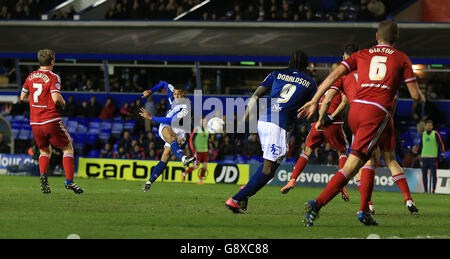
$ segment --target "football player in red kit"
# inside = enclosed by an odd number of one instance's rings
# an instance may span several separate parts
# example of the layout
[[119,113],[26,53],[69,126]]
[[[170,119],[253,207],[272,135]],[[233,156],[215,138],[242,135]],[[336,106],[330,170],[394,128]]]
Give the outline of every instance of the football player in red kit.
[[[344,120],[341,113],[348,103],[346,96],[341,92],[333,98],[327,110],[329,120],[329,124],[322,129],[316,129],[316,123],[311,124],[311,129],[306,140],[306,149],[299,157],[295,165],[289,182],[280,190],[282,194],[286,194],[295,187],[295,183],[298,177],[307,165],[310,156],[315,148],[318,147],[326,141],[330,144],[333,149],[336,150],[339,156],[339,170],[344,165],[347,158],[347,153],[348,143],[343,128]],[[342,197],[344,201],[348,201],[349,197],[345,187],[341,191]],[[322,100],[327,96],[326,92],[319,104],[319,110]]]
[[[334,175],[322,193],[316,199],[306,202],[305,206],[306,214],[304,220],[306,226],[312,226],[314,221],[318,216],[319,210],[331,200],[349,180],[353,178],[370,157],[379,142],[389,146],[393,138],[391,129],[388,125],[391,119],[391,111],[394,105],[395,97],[402,82],[406,84],[412,99],[423,102],[424,98],[419,89],[412,68],[411,62],[407,55],[393,47],[399,37],[398,25],[391,21],[382,21],[379,25],[376,35],[378,45],[371,48],[362,50],[353,54],[347,59],[325,79],[318,91],[311,101],[300,108],[298,116],[310,117],[316,109],[319,101],[323,95],[340,76],[356,70],[358,75],[358,88],[349,112],[349,125],[354,135],[354,139],[351,148],[351,153],[343,168]],[[371,192],[370,187],[373,186],[374,173],[363,173],[361,180],[361,206],[358,216],[358,220],[365,225],[378,225],[375,219],[370,215],[368,205]],[[401,167],[393,164],[392,168],[401,171]],[[388,158],[383,155],[384,159],[395,161]]]
[[61,81],[59,76],[52,72],[55,62],[55,52],[48,49],[38,50],[38,60],[40,64],[40,68],[29,75],[23,85],[21,95],[21,101],[29,102],[30,108],[30,123],[35,141],[40,151],[39,162],[41,193],[47,193],[51,192],[48,182],[47,171],[52,151],[52,146],[63,150],[63,167],[66,175],[65,188],[73,191],[79,195],[84,191],[73,182],[74,168],[74,151],[71,138],[63,122],[59,112],[57,106],[64,108],[66,104],[61,94]]

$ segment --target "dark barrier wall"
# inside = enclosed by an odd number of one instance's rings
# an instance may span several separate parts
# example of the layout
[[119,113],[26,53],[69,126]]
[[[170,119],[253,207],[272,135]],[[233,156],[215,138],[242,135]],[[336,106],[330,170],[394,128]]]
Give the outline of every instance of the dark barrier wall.
[[[303,49],[310,57],[340,57],[344,44],[355,42],[365,48],[374,45],[377,23],[283,23],[227,22],[100,22],[68,22],[53,21],[51,22],[0,22],[0,32],[2,36],[0,57],[24,57],[28,54],[33,54],[29,58],[34,58],[34,53],[40,48],[51,48],[64,57],[81,58],[80,55],[86,58],[103,60],[124,59],[148,59],[161,60],[174,59],[203,60],[214,59],[230,60],[234,57],[250,57],[261,59],[272,57],[274,61],[279,61],[279,57],[287,57],[292,50]],[[424,64],[436,63],[434,64],[450,63],[450,53],[447,46],[450,41],[450,24],[400,24],[400,42],[395,46],[413,58],[413,63]]]

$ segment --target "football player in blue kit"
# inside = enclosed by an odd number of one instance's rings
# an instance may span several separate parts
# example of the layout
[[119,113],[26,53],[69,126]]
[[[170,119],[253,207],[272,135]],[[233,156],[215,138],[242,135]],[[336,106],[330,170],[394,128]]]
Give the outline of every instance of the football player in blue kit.
[[[182,88],[177,88],[170,84],[164,81],[162,81],[151,89],[143,92],[143,98],[147,97],[153,93],[162,89],[165,88],[170,107],[165,117],[157,117],[150,114],[142,107],[139,114],[146,119],[160,123],[159,130],[159,137],[165,141],[164,150],[159,163],[154,168],[149,179],[144,186],[144,192],[149,192],[151,185],[162,173],[166,167],[172,152],[183,164],[186,168],[191,163],[195,161],[195,157],[187,157],[179,146],[184,144],[186,140],[185,128],[187,124],[189,128],[190,126],[191,107],[190,102],[186,97],[186,91]],[[180,124],[181,120],[188,120],[183,122],[184,127]]]
[[258,169],[245,186],[235,195],[229,198],[225,203],[226,207],[235,213],[245,213],[247,205],[248,198],[252,196],[270,181],[274,177],[276,170],[287,153],[288,147],[288,133],[296,117],[297,110],[301,107],[313,97],[317,89],[316,82],[308,75],[304,72],[308,66],[307,56],[303,51],[299,50],[293,52],[290,58],[288,69],[270,73],[257,89],[251,97],[248,103],[243,120],[246,122],[252,110],[256,108],[259,99],[268,94],[268,104],[265,113],[260,114],[257,126],[258,133],[262,147],[264,162]]

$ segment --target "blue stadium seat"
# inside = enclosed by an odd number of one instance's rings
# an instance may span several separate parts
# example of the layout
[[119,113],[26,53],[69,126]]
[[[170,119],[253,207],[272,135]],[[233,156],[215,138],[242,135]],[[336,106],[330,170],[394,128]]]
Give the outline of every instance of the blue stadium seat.
[[263,158],[259,156],[251,156],[248,160],[248,162],[263,162]]
[[98,128],[89,128],[87,133],[90,134],[97,134],[97,136],[100,132],[100,129]]
[[101,122],[100,125],[100,130],[109,129],[111,130],[112,124],[110,121],[107,121],[105,120]]
[[100,153],[100,151],[98,150],[90,150],[88,154],[88,157],[99,157]]
[[75,143],[79,143],[84,144],[87,142],[87,135],[88,134],[79,132],[76,132],[72,133],[73,140]]
[[87,137],[86,144],[95,144],[99,136],[99,133],[87,133]]
[[16,115],[15,117],[14,115],[13,121],[22,122],[25,118],[25,116],[23,115]]
[[107,143],[111,135],[110,133],[105,132],[101,132],[99,135],[99,139],[102,144],[103,144]]
[[247,157],[242,155],[237,155],[235,159],[235,161],[237,161],[239,163],[246,163],[247,161]]
[[78,133],[86,133],[88,132],[88,128],[85,126],[81,124],[79,124],[76,130]]
[[69,130],[69,128],[74,130],[72,130],[72,131],[76,130],[78,126],[78,124],[79,124],[77,120],[73,120],[73,118],[70,118],[67,123],[66,126]]
[[111,133],[114,137],[119,138],[121,136],[123,129],[123,123],[119,122],[114,122],[112,125]]
[[13,116],[11,115],[8,115],[4,116],[5,119],[6,120],[11,124],[13,121]]
[[136,123],[136,121],[134,120],[129,120],[125,122],[124,127],[125,130],[129,130],[129,131],[133,130]]
[[31,132],[31,130],[23,129],[22,131],[21,129],[18,135],[18,139],[23,140],[28,140]]

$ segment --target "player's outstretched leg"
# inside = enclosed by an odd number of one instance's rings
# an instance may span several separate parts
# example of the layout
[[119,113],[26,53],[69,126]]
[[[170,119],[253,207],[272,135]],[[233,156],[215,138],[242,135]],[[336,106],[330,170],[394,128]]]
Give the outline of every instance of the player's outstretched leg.
[[[278,166],[276,163],[265,159],[264,164],[259,167],[257,171],[252,177],[246,185],[234,196],[230,198],[225,202],[226,208],[230,209],[235,213],[245,213],[241,206],[241,205],[247,206],[248,198],[252,196],[268,183],[267,182],[273,177],[275,171]],[[264,173],[263,170],[267,170],[268,174]]]
[[144,192],[148,192],[150,190],[151,186],[151,185],[162,173],[167,166],[166,162],[160,161],[154,168],[152,172],[149,180],[145,183],[143,188]]
[[283,194],[287,194],[290,190],[295,188],[295,183],[298,177],[304,169],[306,166],[308,162],[310,154],[312,153],[312,149],[308,147],[307,147],[306,151],[300,155],[295,165],[292,173],[291,178],[289,181],[285,186],[281,188],[280,192]]

